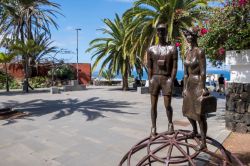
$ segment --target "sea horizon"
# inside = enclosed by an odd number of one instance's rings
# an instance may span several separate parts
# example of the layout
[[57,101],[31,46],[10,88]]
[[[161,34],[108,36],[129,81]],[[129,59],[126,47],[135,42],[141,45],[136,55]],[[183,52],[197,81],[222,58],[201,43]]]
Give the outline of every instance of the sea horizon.
[[[230,80],[230,71],[228,70],[207,70],[207,75],[212,74],[223,74],[223,76],[224,76],[226,80]],[[179,80],[182,80],[184,76],[184,70],[178,70],[177,73],[176,77],[178,81]],[[93,79],[96,78],[101,78],[103,77],[99,77],[98,74],[99,71],[95,71],[92,73],[92,77]],[[145,71],[144,70],[143,75],[141,79],[143,80],[147,80],[148,78],[147,72]],[[136,72],[137,71],[134,71],[130,74],[134,76],[134,78],[137,77],[139,78]],[[118,75],[114,78],[117,79],[122,79],[121,73],[120,75]]]

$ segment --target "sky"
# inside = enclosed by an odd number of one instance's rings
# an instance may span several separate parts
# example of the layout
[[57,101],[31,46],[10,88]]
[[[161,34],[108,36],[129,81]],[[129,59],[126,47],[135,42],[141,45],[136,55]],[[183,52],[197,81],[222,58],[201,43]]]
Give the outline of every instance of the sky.
[[[77,39],[76,28],[80,28],[82,29],[79,33],[79,63],[92,63],[90,53],[84,53],[89,46],[89,42],[94,39],[98,37],[102,37],[102,35],[97,29],[104,27],[104,23],[101,21],[105,18],[113,19],[116,12],[120,15],[132,6],[133,0],[51,0],[61,5],[61,12],[64,16],[59,15],[57,19],[54,20],[59,24],[59,29],[51,28],[52,34],[52,40],[54,41],[54,45],[60,48],[66,49],[73,52],[71,54],[63,55],[58,55],[57,58],[61,58],[65,60],[65,62],[76,62],[77,57],[76,53]],[[179,61],[179,69],[182,70],[182,63],[183,62]]]
[[85,52],[89,45],[90,41],[98,37],[102,37],[102,35],[97,29],[103,28],[105,24],[101,21],[105,18],[113,19],[116,12],[120,15],[125,11],[132,6],[132,0],[52,0],[61,5],[61,13],[65,16],[59,16],[56,20],[59,26],[59,29],[52,28],[52,40],[54,41],[54,45],[74,52],[73,54],[67,55],[61,55],[61,58],[65,59],[66,62],[76,62],[76,53],[77,39],[76,28],[80,28],[82,29],[79,33],[79,63],[91,63],[91,54]]

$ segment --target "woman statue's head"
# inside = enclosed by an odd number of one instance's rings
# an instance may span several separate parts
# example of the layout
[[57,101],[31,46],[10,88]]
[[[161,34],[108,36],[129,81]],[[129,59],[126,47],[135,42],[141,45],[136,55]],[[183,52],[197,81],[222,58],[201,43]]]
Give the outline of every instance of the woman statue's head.
[[197,40],[199,36],[198,35],[199,29],[197,28],[190,28],[188,29],[183,29],[183,32],[186,38],[188,43],[197,43]]

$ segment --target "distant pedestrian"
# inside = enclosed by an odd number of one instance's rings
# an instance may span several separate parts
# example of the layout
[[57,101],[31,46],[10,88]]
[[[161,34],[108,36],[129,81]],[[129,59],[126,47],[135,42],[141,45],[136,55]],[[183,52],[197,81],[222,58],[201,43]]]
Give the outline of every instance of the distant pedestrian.
[[211,81],[211,85],[214,86],[214,91],[216,91],[216,83],[214,79]]
[[184,85],[184,76],[181,81],[180,85],[183,89]]
[[[223,75],[222,73],[218,79],[219,85],[219,92],[221,96],[221,94],[225,93],[225,79]],[[221,88],[222,90],[223,88],[223,93],[222,92]]]
[[177,79],[178,78],[175,78],[174,83],[174,87],[180,87],[180,85]]

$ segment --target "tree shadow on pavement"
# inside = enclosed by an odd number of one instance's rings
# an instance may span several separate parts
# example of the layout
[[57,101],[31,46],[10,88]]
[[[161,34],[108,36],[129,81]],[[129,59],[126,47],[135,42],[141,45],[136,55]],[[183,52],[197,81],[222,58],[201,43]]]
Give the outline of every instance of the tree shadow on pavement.
[[56,114],[52,116],[51,120],[55,120],[73,114],[74,112],[78,112],[82,113],[82,115],[87,117],[87,121],[91,121],[96,119],[98,118],[102,118],[106,117],[102,113],[107,112],[122,114],[128,114],[134,115],[139,113],[126,112],[121,110],[123,108],[131,108],[130,105],[134,105],[136,103],[130,103],[126,101],[118,101],[102,100],[96,96],[85,101],[81,101],[77,99],[55,100],[44,100],[40,99],[36,100],[32,100],[24,103],[19,103],[15,101],[9,101],[2,104],[5,105],[14,105],[14,109],[19,111],[26,112],[30,114],[28,117],[38,117],[52,113],[56,113]]

